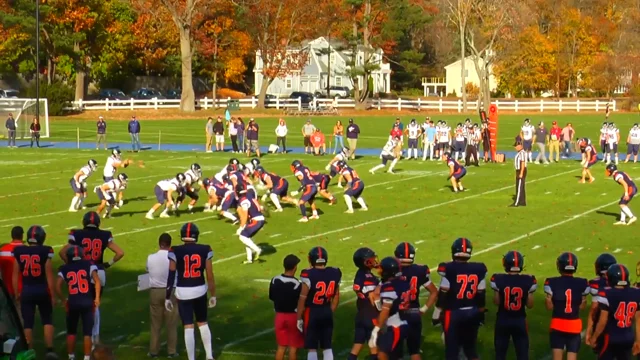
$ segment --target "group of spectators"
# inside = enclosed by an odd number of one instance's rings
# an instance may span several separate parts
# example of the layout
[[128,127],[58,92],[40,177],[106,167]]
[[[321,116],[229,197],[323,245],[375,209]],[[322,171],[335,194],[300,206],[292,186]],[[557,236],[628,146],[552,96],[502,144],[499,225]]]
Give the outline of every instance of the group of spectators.
[[[17,124],[17,120],[14,118],[12,113],[9,113],[8,117],[5,123],[5,129],[7,130],[8,148],[17,148],[16,141],[16,135],[18,126]],[[29,129],[31,140],[30,148],[34,146],[34,141],[39,149],[41,144],[39,142],[40,138],[41,126],[39,122],[38,118],[34,117],[30,125]]]
[[234,117],[224,122],[222,117],[218,116],[215,122],[212,116],[208,118],[205,128],[206,141],[205,146],[205,151],[209,153],[213,152],[212,148],[214,137],[216,145],[216,151],[224,151],[225,135],[226,130],[232,143],[232,153],[242,153],[246,152],[249,157],[254,151],[257,156],[261,156],[259,145],[259,126],[252,117],[246,125],[242,117]]

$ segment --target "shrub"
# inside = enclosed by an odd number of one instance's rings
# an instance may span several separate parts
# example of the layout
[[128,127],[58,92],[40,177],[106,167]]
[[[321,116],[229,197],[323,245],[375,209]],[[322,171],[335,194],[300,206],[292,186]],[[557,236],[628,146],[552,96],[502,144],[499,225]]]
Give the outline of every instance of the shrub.
[[[47,98],[48,102],[48,113],[52,116],[56,116],[63,115],[65,107],[68,107],[70,102],[74,100],[74,89],[62,82],[55,82],[49,85],[45,82],[40,82],[40,98]],[[27,97],[32,98],[36,98],[36,92],[35,81],[27,89]]]

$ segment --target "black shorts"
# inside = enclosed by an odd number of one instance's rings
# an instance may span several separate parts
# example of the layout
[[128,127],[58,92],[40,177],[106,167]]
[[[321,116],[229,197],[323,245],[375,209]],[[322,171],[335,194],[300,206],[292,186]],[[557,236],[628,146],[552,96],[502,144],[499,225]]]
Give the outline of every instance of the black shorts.
[[578,353],[580,348],[581,342],[581,338],[580,334],[569,333],[555,330],[551,330],[550,335],[550,345],[551,349],[560,349],[568,351],[566,352]]
[[25,296],[23,290],[23,294],[20,300],[20,308],[23,319],[24,329],[34,329],[36,307],[40,314],[41,321],[43,325],[52,325],[52,319],[53,307],[51,298],[48,294],[44,294],[35,296]]
[[67,309],[67,315],[66,319],[67,327],[67,335],[76,335],[77,331],[78,321],[81,320],[83,329],[83,336],[87,337],[92,336],[92,331],[94,323],[95,312],[93,306],[89,307],[73,307],[69,306]]
[[183,325],[194,325],[194,313],[196,323],[203,323],[207,322],[208,310],[208,303],[207,296],[206,294],[202,296],[194,299],[182,300],[178,299],[178,308],[180,317],[182,321]]
[[333,313],[330,307],[322,307],[320,308],[307,308],[305,312],[304,325],[304,341],[305,349],[312,350],[323,349],[331,349],[332,347],[333,325]]
[[307,147],[312,146],[310,138],[312,137],[309,136],[304,136],[304,146]]

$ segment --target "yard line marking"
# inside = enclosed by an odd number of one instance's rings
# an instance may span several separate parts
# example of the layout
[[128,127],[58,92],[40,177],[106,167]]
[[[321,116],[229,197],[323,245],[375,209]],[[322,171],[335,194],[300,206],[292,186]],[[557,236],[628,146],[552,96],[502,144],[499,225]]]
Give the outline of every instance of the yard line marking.
[[274,234],[269,236],[271,238],[277,237],[282,235],[280,234]]
[[601,196],[603,196],[607,195],[607,193],[602,193]]
[[[214,232],[212,231],[206,231],[200,234],[202,235],[206,235]],[[176,230],[173,230],[169,232],[173,232]]]
[[13,226],[13,224],[6,224],[8,225],[4,225],[0,226],[0,228],[3,228]]
[[121,289],[129,286],[136,285],[139,283],[136,281],[132,282],[125,283],[114,287],[106,287],[104,290],[105,292],[109,292]]
[[48,224],[46,225],[41,225],[42,228],[45,228],[49,226]]
[[418,240],[420,241],[416,241],[415,244],[419,244],[424,242],[424,240]]
[[546,195],[551,194],[551,192],[549,191],[544,194]]
[[252,281],[256,282],[260,282],[269,283],[272,281],[269,279],[255,279]]
[[342,238],[341,237],[340,241],[345,241],[352,238],[353,237],[350,236]]
[[535,250],[541,247],[540,245],[534,245],[536,246],[532,247],[532,250]]
[[620,248],[618,248],[616,249],[612,252],[617,253],[623,250]]
[[106,227],[108,228],[103,228],[103,230],[111,230],[114,228],[112,227]]
[[578,252],[584,249],[582,248],[584,247],[579,247],[574,250],[577,252]]
[[46,188],[48,189],[43,189],[26,192],[10,194],[0,196],[0,199],[5,198],[13,197],[16,196],[20,196],[24,195],[40,193],[54,190],[58,190],[62,188]]
[[393,187],[388,187],[385,189],[389,190],[394,188]]
[[419,188],[415,187],[410,190],[416,190]]
[[60,245],[56,245],[50,246],[53,248],[59,248],[65,246],[63,245],[62,245],[58,244]]
[[121,336],[114,337],[112,340],[113,342],[117,342],[121,340],[126,338],[128,336],[124,335],[120,335]]
[[378,242],[383,243],[388,242],[390,239],[386,238],[386,239],[381,240]]
[[76,226],[71,226],[64,229],[68,230],[71,230],[76,228]]

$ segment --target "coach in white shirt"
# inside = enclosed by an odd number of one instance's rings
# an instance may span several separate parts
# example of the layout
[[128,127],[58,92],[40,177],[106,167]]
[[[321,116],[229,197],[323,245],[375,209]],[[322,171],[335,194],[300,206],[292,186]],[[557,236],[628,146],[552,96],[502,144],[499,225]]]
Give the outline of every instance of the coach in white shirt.
[[150,321],[151,325],[150,338],[150,347],[148,356],[153,358],[158,356],[160,345],[160,336],[164,321],[167,333],[167,342],[168,358],[178,357],[177,348],[177,333],[178,317],[177,302],[175,296],[172,296],[173,308],[171,312],[166,311],[165,306],[165,299],[169,267],[168,251],[171,246],[171,235],[164,233],[159,236],[159,251],[148,256],[146,268],[149,274],[150,294]]

